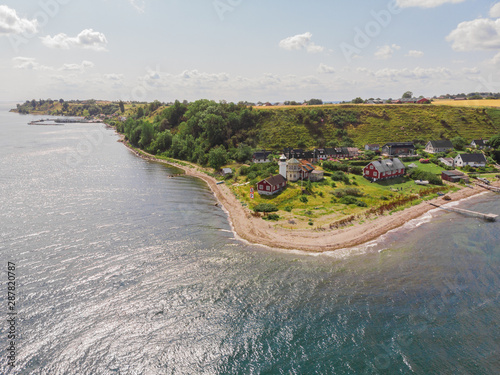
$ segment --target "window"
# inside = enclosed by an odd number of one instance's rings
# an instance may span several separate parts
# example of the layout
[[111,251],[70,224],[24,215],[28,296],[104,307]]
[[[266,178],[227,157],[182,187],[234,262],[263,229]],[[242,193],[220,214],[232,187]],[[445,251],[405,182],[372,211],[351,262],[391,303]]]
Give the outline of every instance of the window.
[[270,191],[270,186],[267,186],[266,189],[268,191]]

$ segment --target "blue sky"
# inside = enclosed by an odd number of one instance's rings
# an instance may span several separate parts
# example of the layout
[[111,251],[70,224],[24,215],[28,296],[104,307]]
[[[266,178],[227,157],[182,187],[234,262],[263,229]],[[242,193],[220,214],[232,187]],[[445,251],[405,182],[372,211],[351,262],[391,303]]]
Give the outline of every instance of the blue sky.
[[355,97],[397,98],[410,89],[416,96],[479,91],[500,92],[500,2],[485,0],[372,0],[360,1],[320,0],[310,2],[290,0],[86,0],[10,0],[0,3],[0,100],[22,100],[34,98],[153,100],[164,101],[207,98],[217,100],[279,101],[318,98],[325,100],[349,100]]

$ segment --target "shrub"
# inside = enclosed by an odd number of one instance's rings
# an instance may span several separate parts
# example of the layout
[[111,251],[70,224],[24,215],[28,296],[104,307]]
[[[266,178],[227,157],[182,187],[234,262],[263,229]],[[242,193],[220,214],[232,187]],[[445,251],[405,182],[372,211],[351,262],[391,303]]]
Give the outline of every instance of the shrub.
[[306,196],[302,195],[299,199],[302,203],[308,203],[308,198]]
[[293,208],[292,206],[285,206],[284,209],[286,212],[291,212]]
[[360,197],[363,196],[363,192],[357,188],[352,188],[348,187],[350,188],[338,189],[336,189],[333,193],[336,197],[340,198],[346,196]]
[[355,204],[359,201],[354,197],[350,196],[344,196],[340,200],[339,199],[340,203],[348,205],[351,204]]
[[268,215],[263,217],[264,220],[276,221],[280,219],[280,216],[277,214],[272,213]]
[[254,211],[257,212],[274,212],[278,211],[278,209],[274,204],[266,203],[261,203],[256,206],[255,205]]
[[349,183],[349,179],[347,175],[343,172],[341,171],[337,171],[332,174],[331,179],[335,181],[339,181],[343,182],[347,184]]
[[424,171],[418,168],[414,169],[410,170],[409,175],[413,180],[426,180],[430,183],[434,185],[442,185],[442,179],[430,172]]
[[367,207],[367,204],[364,202],[357,200],[357,202],[355,204],[360,207]]

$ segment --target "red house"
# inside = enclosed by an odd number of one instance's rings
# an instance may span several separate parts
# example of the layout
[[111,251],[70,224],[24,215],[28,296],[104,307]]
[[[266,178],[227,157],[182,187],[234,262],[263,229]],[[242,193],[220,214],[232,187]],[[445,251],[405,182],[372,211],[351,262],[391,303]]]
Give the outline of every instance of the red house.
[[257,185],[258,194],[262,195],[272,195],[282,190],[286,185],[286,180],[282,175],[278,174],[279,175],[272,176],[259,182]]
[[405,167],[403,163],[397,158],[388,159],[377,161],[372,162],[366,166],[363,170],[363,176],[368,179],[374,181],[391,178],[399,177],[404,175],[405,171]]

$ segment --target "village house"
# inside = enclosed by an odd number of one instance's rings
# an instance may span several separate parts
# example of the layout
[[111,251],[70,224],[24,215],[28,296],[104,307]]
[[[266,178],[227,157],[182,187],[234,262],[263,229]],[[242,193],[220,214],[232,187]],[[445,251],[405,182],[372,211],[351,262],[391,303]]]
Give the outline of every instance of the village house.
[[481,139],[479,140],[473,140],[470,145],[475,148],[478,149],[482,149],[486,147],[487,147],[486,140]]
[[426,152],[431,153],[448,152],[453,150],[453,145],[451,141],[447,140],[439,140],[437,141],[429,141],[426,146],[425,149]]
[[272,195],[277,193],[285,188],[287,183],[286,179],[282,175],[278,174],[279,175],[272,176],[266,179],[260,181],[257,185],[257,190],[260,195]]
[[386,179],[399,177],[405,175],[405,167],[403,163],[397,158],[390,159],[386,159],[372,162],[367,165],[363,170],[363,176],[369,180],[374,181]]
[[223,168],[221,172],[222,176],[224,177],[229,176],[233,174],[233,172],[231,168]]
[[459,154],[454,160],[454,165],[457,167],[463,167],[467,166],[476,167],[485,167],[487,163],[487,161],[484,155],[485,154]]
[[359,157],[360,152],[358,148],[354,147],[347,147],[348,155],[350,159],[354,159]]
[[411,142],[393,142],[387,143],[382,147],[382,154],[389,156],[406,156],[404,155],[410,156],[414,155],[415,151],[415,145]]
[[450,167],[454,167],[454,159],[452,158],[439,158],[438,160],[445,165]]
[[364,148],[366,149],[364,150],[370,151],[379,152],[380,146],[379,144],[366,144]]
[[266,163],[270,162],[269,155],[270,157],[271,153],[272,152],[263,150],[261,151],[255,152],[252,157],[252,162],[255,163]]
[[442,171],[441,177],[442,179],[447,181],[456,183],[461,181],[462,180],[467,183],[469,182],[469,178],[463,173],[459,171],[453,170],[451,171]]

